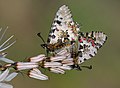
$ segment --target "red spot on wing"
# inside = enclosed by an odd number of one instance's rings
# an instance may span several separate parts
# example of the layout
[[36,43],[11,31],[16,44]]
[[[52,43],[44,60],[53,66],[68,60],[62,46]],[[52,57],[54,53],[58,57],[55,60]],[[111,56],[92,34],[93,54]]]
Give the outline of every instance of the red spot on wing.
[[90,39],[88,39],[88,42],[91,42],[93,47],[95,46],[94,40]]
[[83,42],[82,39],[79,39],[79,42],[82,43]]
[[72,42],[73,41],[76,39],[72,38]]
[[83,40],[86,40],[86,38],[83,38]]

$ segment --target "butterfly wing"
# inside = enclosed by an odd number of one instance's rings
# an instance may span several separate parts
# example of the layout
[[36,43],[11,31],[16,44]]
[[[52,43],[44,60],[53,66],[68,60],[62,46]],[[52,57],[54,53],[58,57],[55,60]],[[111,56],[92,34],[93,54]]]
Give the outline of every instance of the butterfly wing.
[[47,43],[50,44],[54,44],[60,42],[64,43],[69,41],[76,40],[77,39],[77,35],[79,30],[79,28],[78,24],[73,21],[71,12],[69,8],[67,7],[69,6],[64,5],[60,7],[56,14],[51,28],[48,38]]
[[79,42],[78,45],[78,52],[79,56],[78,63],[79,64],[83,63],[84,61],[89,59],[97,54],[97,50],[102,47],[106,40],[107,40],[107,36],[102,32],[98,32],[100,31],[96,32],[93,31],[89,33],[80,33],[80,35],[78,41]]

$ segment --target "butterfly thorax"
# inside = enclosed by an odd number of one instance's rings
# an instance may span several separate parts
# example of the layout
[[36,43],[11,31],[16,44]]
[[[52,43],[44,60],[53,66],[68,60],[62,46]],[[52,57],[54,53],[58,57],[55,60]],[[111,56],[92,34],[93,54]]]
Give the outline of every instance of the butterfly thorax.
[[45,47],[47,51],[50,52],[55,52],[55,51],[63,48],[64,46],[64,48],[70,46],[70,43],[63,43],[57,42],[59,43],[51,44],[41,44],[41,45],[44,49]]

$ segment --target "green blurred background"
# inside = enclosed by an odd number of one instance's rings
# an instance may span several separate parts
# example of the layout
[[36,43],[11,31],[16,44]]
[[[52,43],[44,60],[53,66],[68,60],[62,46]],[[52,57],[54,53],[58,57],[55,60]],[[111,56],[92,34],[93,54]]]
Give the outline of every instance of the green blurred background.
[[14,34],[17,41],[13,46],[6,51],[7,52],[9,53],[7,57],[12,59],[13,60],[18,61],[22,61],[29,57],[38,55],[39,54],[44,53],[44,51],[40,46],[41,42],[42,43],[41,39],[36,36],[37,32],[41,32],[45,40],[47,39],[50,28],[55,14],[59,7],[64,4],[68,5],[72,12],[74,20],[82,25],[81,27],[81,31],[84,32],[97,31],[101,31],[105,32],[108,36],[108,39],[104,46],[100,49],[97,55],[90,60],[86,61],[83,65],[93,65],[93,70],[83,69],[83,71],[77,71],[75,70],[69,71],[64,75],[55,74],[48,71],[42,70],[43,72],[44,73],[50,77],[50,80],[46,81],[41,81],[27,77],[26,75],[22,75],[20,74],[11,82],[10,83],[14,85],[14,88],[120,88],[120,35],[120,1],[118,0],[0,0],[0,27],[6,28],[6,26],[9,26],[9,30],[8,30],[6,35],[7,37],[13,34]]

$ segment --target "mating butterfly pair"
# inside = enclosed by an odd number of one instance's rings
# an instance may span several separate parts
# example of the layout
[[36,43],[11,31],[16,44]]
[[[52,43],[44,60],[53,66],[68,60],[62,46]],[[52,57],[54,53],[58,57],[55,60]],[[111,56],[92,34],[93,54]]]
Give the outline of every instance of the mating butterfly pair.
[[[102,32],[97,31],[95,32],[93,31],[89,33],[88,32],[86,33],[80,32],[80,28],[79,24],[78,24],[72,19],[72,15],[70,10],[67,5],[62,5],[57,12],[52,25],[48,38],[47,43],[41,44],[42,47],[46,49],[48,55],[51,52],[55,54],[53,55],[58,55],[59,52],[64,51],[65,51],[70,54],[70,55],[66,57],[67,59],[72,58],[72,60],[74,64],[70,66],[74,67],[72,68],[76,68],[80,69],[79,64],[83,63],[85,60],[89,59],[97,54],[97,50],[104,44],[107,39],[107,36]],[[41,37],[39,33],[37,34]],[[42,40],[44,41],[43,38]]]

